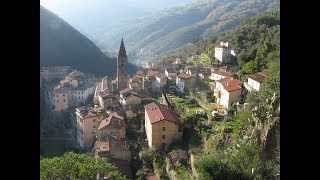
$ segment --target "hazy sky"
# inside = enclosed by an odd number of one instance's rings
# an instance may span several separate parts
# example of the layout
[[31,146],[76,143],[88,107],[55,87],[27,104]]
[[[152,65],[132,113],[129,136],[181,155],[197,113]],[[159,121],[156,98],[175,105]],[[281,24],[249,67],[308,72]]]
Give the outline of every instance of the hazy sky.
[[102,35],[107,29],[111,28],[123,20],[144,16],[148,16],[157,11],[175,6],[180,6],[195,0],[40,0],[40,4],[60,17],[66,21],[82,33],[93,40],[98,40],[100,35]]
[[69,11],[82,10],[89,7],[96,7],[100,5],[104,6],[108,5],[112,6],[116,4],[125,4],[129,6],[146,9],[144,8],[147,8],[151,10],[151,11],[164,9],[165,8],[169,8],[173,6],[177,6],[186,4],[186,3],[194,1],[195,0],[40,0],[40,4],[52,11],[59,14],[64,14],[64,12]]

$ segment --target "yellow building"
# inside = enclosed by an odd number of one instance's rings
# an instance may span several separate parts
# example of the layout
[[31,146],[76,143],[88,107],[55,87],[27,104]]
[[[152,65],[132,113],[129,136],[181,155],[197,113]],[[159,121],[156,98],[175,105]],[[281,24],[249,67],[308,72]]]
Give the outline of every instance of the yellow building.
[[145,110],[145,128],[147,136],[149,148],[160,148],[165,146],[171,144],[174,139],[178,139],[180,138],[182,133],[179,130],[180,121],[178,116],[168,108],[168,106],[157,104],[153,102],[144,106]]

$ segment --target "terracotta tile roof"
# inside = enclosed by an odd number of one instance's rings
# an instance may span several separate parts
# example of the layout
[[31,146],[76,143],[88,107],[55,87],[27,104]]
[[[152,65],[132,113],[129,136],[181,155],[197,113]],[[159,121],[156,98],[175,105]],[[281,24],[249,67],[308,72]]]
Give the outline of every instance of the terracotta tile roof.
[[191,75],[187,74],[183,74],[185,73],[178,75],[178,77],[183,79],[187,79],[191,77]]
[[136,82],[131,83],[129,84],[130,86],[130,88],[138,87],[138,83]]
[[175,123],[180,124],[180,122],[179,118],[175,113],[170,110],[168,106],[156,104],[156,103],[153,102],[144,106],[145,110],[149,117],[149,119],[151,122],[151,124],[158,122],[165,119],[165,120],[170,121]]
[[96,110],[91,107],[87,106],[81,106],[83,107],[76,108],[76,110],[80,115],[81,116],[83,117],[81,118],[96,117],[97,115],[97,114]]
[[[98,137],[97,141],[96,142],[98,141],[108,143],[109,149],[110,150],[114,148],[115,148],[125,151],[130,151],[129,149],[128,142],[124,139],[118,138],[110,135],[106,135],[102,137]],[[100,147],[99,146],[95,146],[96,149]],[[105,145],[102,143],[101,143],[101,144]]]
[[222,45],[218,45],[214,48],[229,48],[226,46]]
[[229,92],[241,89],[241,82],[239,80],[232,78],[226,78],[216,81],[217,82],[221,83],[224,89],[228,91]]
[[96,140],[95,145],[94,143],[93,151],[96,150],[101,151],[106,150],[104,151],[109,151],[110,149],[109,142],[105,141],[102,141]]
[[124,96],[123,95],[123,99],[128,99],[132,97],[136,97],[141,98],[139,95],[132,93],[131,94]]
[[218,70],[215,70],[211,71],[211,73],[220,75],[228,77],[230,77],[234,75],[234,73],[228,72]]
[[204,73],[208,73],[209,72],[210,74],[211,70],[210,68],[188,68],[187,71],[191,71],[190,72],[195,74]]
[[159,73],[155,76],[157,77],[163,79],[161,78],[166,78],[166,75],[163,73]]
[[124,89],[119,91],[119,93],[123,95],[131,92],[132,90],[133,92],[133,89],[129,87],[128,87]]
[[126,127],[126,124],[124,120],[124,117],[120,116],[115,112],[109,113],[109,116],[105,119],[102,120],[99,126],[98,130],[99,130],[105,127],[110,125],[111,126],[115,127],[119,129],[123,127]]
[[260,83],[262,83],[267,76],[267,73],[265,72],[259,72],[261,73],[257,73],[250,75],[249,74],[249,78],[250,78]]
[[145,75],[149,78],[154,76],[158,74],[159,72],[158,71],[148,70],[147,75]]
[[113,111],[108,113],[108,115],[111,113],[112,114],[116,113],[117,115],[123,118],[124,118],[125,114],[125,111],[123,109],[117,108],[113,110]]

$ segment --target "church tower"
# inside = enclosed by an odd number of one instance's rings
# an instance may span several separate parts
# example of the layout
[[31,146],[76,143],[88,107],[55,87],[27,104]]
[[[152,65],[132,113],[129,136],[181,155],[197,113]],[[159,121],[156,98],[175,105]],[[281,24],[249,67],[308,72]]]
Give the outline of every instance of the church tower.
[[117,89],[120,90],[127,88],[127,73],[128,69],[127,62],[127,56],[123,40],[123,38],[122,38],[120,47],[117,62]]

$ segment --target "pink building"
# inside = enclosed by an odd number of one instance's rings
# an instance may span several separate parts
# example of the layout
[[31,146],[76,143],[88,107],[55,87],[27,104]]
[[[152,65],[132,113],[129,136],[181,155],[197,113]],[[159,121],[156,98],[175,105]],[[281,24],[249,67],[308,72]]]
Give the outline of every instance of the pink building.
[[100,123],[105,116],[103,112],[98,109],[90,108],[92,107],[82,106],[84,107],[76,108],[77,128],[77,140],[80,147],[89,147],[93,145],[95,141],[96,137],[96,133],[99,127]]

